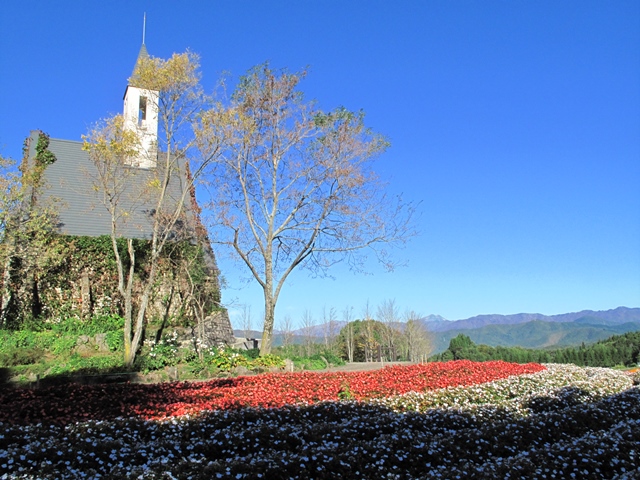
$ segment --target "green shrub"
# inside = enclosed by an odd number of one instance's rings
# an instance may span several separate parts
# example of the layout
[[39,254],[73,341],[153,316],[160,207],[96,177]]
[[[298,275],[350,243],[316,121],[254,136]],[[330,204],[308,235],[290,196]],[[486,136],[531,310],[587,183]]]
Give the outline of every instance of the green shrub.
[[36,342],[38,332],[26,330],[20,330],[13,332],[13,345],[17,348],[31,348],[36,346],[37,340]]
[[325,351],[322,353],[315,354],[309,357],[305,357],[295,356],[291,357],[296,367],[308,370],[321,370],[327,368],[327,363],[331,365],[343,365],[345,364],[344,360],[331,352]]
[[177,338],[177,334],[175,331],[173,334],[164,336],[159,342],[152,345],[148,350],[137,357],[137,364],[139,369],[147,372],[161,369],[167,366],[174,366],[178,364],[180,360]]
[[57,333],[50,330],[45,330],[40,332],[36,332],[35,335],[34,342],[37,347],[46,350],[50,350],[55,343],[60,337]]
[[61,334],[72,334],[93,336],[100,333],[107,333],[113,331],[123,330],[124,326],[124,319],[118,315],[112,314],[107,315],[99,315],[92,317],[88,320],[82,320],[76,317],[70,317],[58,323],[51,324],[51,330]]
[[0,366],[4,367],[8,367],[20,365],[29,365],[37,363],[44,357],[44,352],[41,348],[33,347],[26,348],[20,347],[11,347],[0,351]]
[[4,330],[0,336],[0,351],[4,351],[8,349],[17,348],[30,348],[39,347],[39,339],[40,333],[24,330],[10,331]]
[[320,357],[320,355],[315,355],[311,357],[296,357],[292,359],[296,367],[301,369],[308,370],[321,370],[326,368],[326,364]]
[[48,376],[57,375],[68,375],[76,373],[89,374],[97,374],[120,371],[126,371],[121,355],[112,355],[84,357],[74,352],[65,363],[57,363],[50,367],[47,373]]
[[218,371],[228,372],[240,366],[250,369],[280,367],[284,365],[284,361],[281,357],[274,355],[259,356],[259,350],[236,350],[228,348],[226,349],[216,347],[212,347],[201,351],[202,359],[195,352],[191,352],[191,356],[183,355],[184,360],[188,362],[192,373],[197,376],[206,374],[210,375]]
[[284,366],[284,360],[278,356],[270,354],[258,357],[250,363],[253,368],[257,366],[262,367],[280,367]]
[[121,330],[117,331],[110,331],[106,333],[106,342],[111,352],[123,351],[124,347],[124,332]]
[[7,348],[12,341],[12,332],[7,330],[0,330],[0,351],[5,348]]
[[220,349],[212,348],[204,351],[203,359],[207,364],[216,368],[222,371],[229,371],[239,366],[250,367],[250,360],[243,355],[231,349]]
[[76,371],[80,370],[84,373],[104,373],[118,371],[125,371],[126,369],[123,363],[123,358],[119,355],[110,355],[86,357],[82,357],[77,355],[71,363],[72,368]]
[[114,314],[104,315],[92,317],[87,327],[90,331],[84,334],[94,335],[100,333],[105,333],[123,331],[124,325],[124,318]]
[[247,358],[251,360],[254,360],[260,357],[260,350],[256,348],[252,348],[254,349],[244,350],[236,350],[240,353]]
[[74,335],[82,334],[84,322],[80,319],[76,317],[69,317],[57,323],[52,323],[49,329],[58,334],[63,335],[76,334]]
[[186,373],[189,376],[196,378],[209,378],[213,376],[218,372],[217,368],[212,365],[208,364],[204,361],[201,361],[196,355],[196,358],[190,358],[188,364]]
[[53,355],[65,357],[71,354],[73,350],[77,344],[77,335],[64,335],[54,340],[49,349]]
[[339,356],[330,351],[327,350],[320,354],[332,365],[336,366],[345,365],[345,361]]
[[33,375],[37,375],[41,377],[45,376],[45,372],[51,367],[44,363],[35,363],[28,365],[18,365],[10,367],[10,372],[13,377],[25,377],[25,381],[29,377]]

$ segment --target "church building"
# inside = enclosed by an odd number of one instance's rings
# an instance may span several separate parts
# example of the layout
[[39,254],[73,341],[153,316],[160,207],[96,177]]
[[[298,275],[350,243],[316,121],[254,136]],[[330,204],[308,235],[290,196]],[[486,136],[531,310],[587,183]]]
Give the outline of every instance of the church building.
[[[113,259],[111,239],[113,215],[108,210],[104,194],[96,180],[99,175],[95,161],[83,147],[84,142],[51,138],[39,131],[33,131],[25,143],[22,167],[23,174],[46,158],[37,186],[30,200],[31,207],[46,205],[53,213],[50,218],[55,233],[48,245],[54,252],[36,253],[28,248],[16,249],[16,258],[5,267],[4,285],[9,293],[1,304],[3,319],[11,310],[15,316],[25,305],[34,304],[30,315],[55,322],[67,314],[85,318],[95,314],[116,313],[121,308],[117,287],[117,272]],[[164,325],[173,321],[185,327],[198,323],[210,345],[233,342],[233,334],[227,312],[221,305],[219,272],[206,230],[202,224],[188,165],[184,159],[177,158],[167,189],[167,201],[171,206],[183,201],[183,214],[178,224],[181,233],[164,247],[157,286],[148,311],[148,321]],[[155,200],[146,192],[158,173],[158,127],[158,110],[159,92],[146,90],[135,85],[135,70],[125,90],[123,112],[125,129],[137,132],[141,147],[139,154],[127,167],[118,207],[123,214],[116,217],[117,237],[124,239],[136,239],[137,279],[145,276],[145,242],[151,239],[155,212]],[[144,41],[137,60],[149,58]]]

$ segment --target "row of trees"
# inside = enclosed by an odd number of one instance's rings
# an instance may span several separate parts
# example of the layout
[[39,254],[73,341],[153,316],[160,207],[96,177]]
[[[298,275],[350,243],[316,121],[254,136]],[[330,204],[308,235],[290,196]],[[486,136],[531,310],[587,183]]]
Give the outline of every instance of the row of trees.
[[493,347],[485,345],[477,345],[468,336],[461,334],[452,339],[446,351],[430,358],[435,361],[441,361],[465,359],[477,361],[498,360],[520,363],[571,363],[581,366],[608,367],[621,366],[634,366],[640,364],[640,332],[630,332],[623,335],[614,336],[591,345],[583,344],[578,347],[570,347],[546,350],[527,349],[520,347]]
[[428,334],[420,321],[420,317],[415,311],[408,311],[401,315],[394,300],[385,300],[377,307],[374,318],[368,304],[364,308],[362,320],[351,321],[345,313],[347,323],[340,332],[339,339],[341,352],[348,361],[380,361],[384,359],[391,361],[401,359],[411,361],[418,361],[426,359],[431,350],[431,342]]
[[[334,263],[345,260],[356,270],[362,269],[366,252],[373,251],[388,269],[395,264],[387,255],[387,246],[406,241],[411,235],[412,205],[384,195],[384,186],[373,171],[371,161],[388,148],[388,140],[364,126],[364,114],[340,108],[325,113],[312,102],[306,102],[298,87],[307,72],[275,71],[267,64],[260,65],[241,78],[231,98],[214,98],[205,94],[200,83],[199,57],[188,52],[166,60],[141,56],[129,84],[144,90],[151,104],[158,104],[159,134],[157,148],[150,150],[157,164],[153,177],[136,195],[146,195],[144,202],[153,206],[146,274],[143,279],[136,275],[136,254],[130,239],[125,253],[117,245],[123,235],[120,227],[131,215],[122,198],[131,194],[128,181],[143,149],[143,134],[126,128],[126,119],[119,115],[102,121],[84,137],[84,147],[98,170],[94,185],[111,217],[111,237],[125,324],[125,361],[130,364],[134,361],[147,319],[147,308],[157,282],[158,264],[166,248],[180,236],[190,195],[195,200],[194,187],[199,183],[208,186],[199,193],[210,194],[204,206],[209,220],[210,233],[215,244],[229,248],[264,290],[264,318],[261,353],[271,352],[276,304],[283,285],[295,268],[308,268],[321,275]],[[179,199],[172,195],[170,183],[185,167],[187,174]],[[2,198],[2,239],[11,228],[3,213],[11,210],[13,198]],[[381,341],[388,356],[395,356],[393,334],[388,330]]]
[[[300,328],[294,331],[291,316],[286,316],[277,324],[278,334],[285,349],[295,349],[299,355],[310,356],[322,352],[327,352],[341,357],[348,362],[410,361],[417,362],[426,360],[431,352],[432,346],[431,337],[420,320],[420,316],[411,310],[400,314],[394,300],[387,300],[379,305],[373,314],[367,303],[359,320],[354,318],[353,308],[349,307],[345,308],[340,315],[335,308],[324,308],[320,319],[314,318],[309,311],[305,311],[300,320]],[[242,316],[244,332],[249,333],[251,329],[250,317],[245,309]]]
[[338,350],[343,358],[349,362],[410,361],[415,362],[426,361],[431,351],[431,341],[428,334],[418,319],[410,318],[405,322],[394,327],[373,319],[363,320],[357,320],[346,325],[342,329],[337,339]]

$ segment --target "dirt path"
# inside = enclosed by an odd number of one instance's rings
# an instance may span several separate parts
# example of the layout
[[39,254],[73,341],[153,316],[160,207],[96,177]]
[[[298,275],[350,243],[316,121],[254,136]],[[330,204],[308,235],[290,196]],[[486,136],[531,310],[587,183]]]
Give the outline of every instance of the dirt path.
[[322,370],[318,370],[319,373],[324,372],[349,372],[366,371],[377,370],[388,366],[399,365],[411,365],[413,362],[356,362],[352,363],[348,363],[342,366],[331,367],[327,369]]

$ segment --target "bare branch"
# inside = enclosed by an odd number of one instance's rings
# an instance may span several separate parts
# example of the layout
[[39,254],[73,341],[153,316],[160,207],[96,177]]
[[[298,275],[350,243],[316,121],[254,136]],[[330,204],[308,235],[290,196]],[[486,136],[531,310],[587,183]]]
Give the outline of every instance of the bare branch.
[[413,234],[411,227],[412,206],[400,201],[390,202],[384,194],[384,186],[377,178],[372,168],[372,159],[386,150],[388,143],[384,137],[365,128],[363,112],[350,112],[343,108],[327,113],[317,109],[314,103],[305,102],[297,88],[306,71],[297,73],[277,72],[265,64],[255,68],[241,79],[229,105],[218,103],[199,117],[196,132],[197,144],[205,156],[214,144],[220,147],[220,155],[207,173],[209,182],[215,195],[208,204],[219,243],[231,246],[264,290],[265,318],[262,353],[269,353],[277,298],[286,280],[295,268],[308,268],[315,274],[325,272],[332,263],[347,260],[354,269],[360,269],[366,255],[372,252],[390,268],[394,264],[386,255],[386,246],[400,244]]

